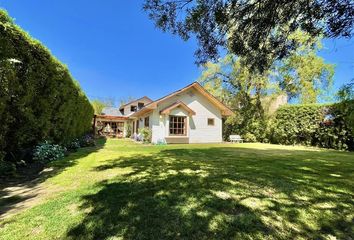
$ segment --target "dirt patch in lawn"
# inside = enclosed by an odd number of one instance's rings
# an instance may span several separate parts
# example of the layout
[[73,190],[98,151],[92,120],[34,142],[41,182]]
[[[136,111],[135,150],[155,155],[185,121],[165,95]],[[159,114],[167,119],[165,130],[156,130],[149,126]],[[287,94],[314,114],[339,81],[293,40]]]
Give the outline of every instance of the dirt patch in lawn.
[[[38,204],[48,197],[49,195],[53,195],[53,193],[59,192],[62,190],[59,188],[51,188],[47,186],[44,186],[43,180],[44,176],[49,174],[55,170],[52,168],[45,168],[40,172],[36,174],[26,176],[8,183],[1,186],[0,195],[0,220],[7,218],[34,206]],[[30,179],[32,180],[23,181],[23,179]]]

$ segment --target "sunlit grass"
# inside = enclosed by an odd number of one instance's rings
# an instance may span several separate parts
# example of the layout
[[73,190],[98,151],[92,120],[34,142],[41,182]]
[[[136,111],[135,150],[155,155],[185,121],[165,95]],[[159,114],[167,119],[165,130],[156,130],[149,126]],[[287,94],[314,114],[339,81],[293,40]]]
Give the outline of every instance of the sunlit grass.
[[[53,164],[54,169],[66,166],[58,174],[46,179],[42,186],[60,190],[47,195],[45,201],[13,217],[4,220],[0,225],[0,239],[172,239],[353,239],[354,200],[354,154],[313,148],[259,144],[200,144],[157,146],[149,146],[133,143],[128,140],[119,140],[109,139],[102,149],[85,149]],[[73,162],[68,167],[66,161]]]

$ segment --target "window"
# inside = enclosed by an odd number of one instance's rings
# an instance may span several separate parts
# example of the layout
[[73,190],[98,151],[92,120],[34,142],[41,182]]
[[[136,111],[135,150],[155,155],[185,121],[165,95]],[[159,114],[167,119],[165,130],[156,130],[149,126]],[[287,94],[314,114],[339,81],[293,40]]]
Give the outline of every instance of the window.
[[208,118],[207,121],[208,126],[214,126],[215,125],[215,121],[214,118]]
[[187,126],[186,119],[188,119],[184,116],[170,116],[169,129],[170,136],[171,135],[183,135],[185,136],[187,132],[186,131],[186,124]]
[[144,107],[144,103],[140,102],[138,102],[138,108],[139,110]]
[[145,127],[149,127],[149,117],[145,117],[144,121],[144,125]]
[[131,112],[136,112],[137,110],[137,106],[135,106],[131,105]]

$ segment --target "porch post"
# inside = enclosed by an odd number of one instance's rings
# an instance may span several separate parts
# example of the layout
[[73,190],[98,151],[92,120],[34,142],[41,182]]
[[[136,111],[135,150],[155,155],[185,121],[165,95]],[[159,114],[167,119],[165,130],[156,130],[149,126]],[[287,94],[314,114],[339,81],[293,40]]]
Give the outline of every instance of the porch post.
[[96,116],[97,116],[95,113],[93,120],[93,134],[96,135],[96,130],[95,132],[96,128]]

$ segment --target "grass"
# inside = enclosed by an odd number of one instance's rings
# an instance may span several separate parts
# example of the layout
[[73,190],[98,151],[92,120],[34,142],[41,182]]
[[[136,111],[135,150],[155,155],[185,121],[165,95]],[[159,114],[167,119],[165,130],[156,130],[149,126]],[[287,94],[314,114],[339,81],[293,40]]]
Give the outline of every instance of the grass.
[[172,239],[354,239],[354,153],[299,147],[260,144],[219,144],[148,146],[133,143],[128,140],[109,139],[101,149],[84,149],[64,159],[53,163],[51,167],[59,170],[39,184],[50,192],[34,206],[0,222],[0,239]]

